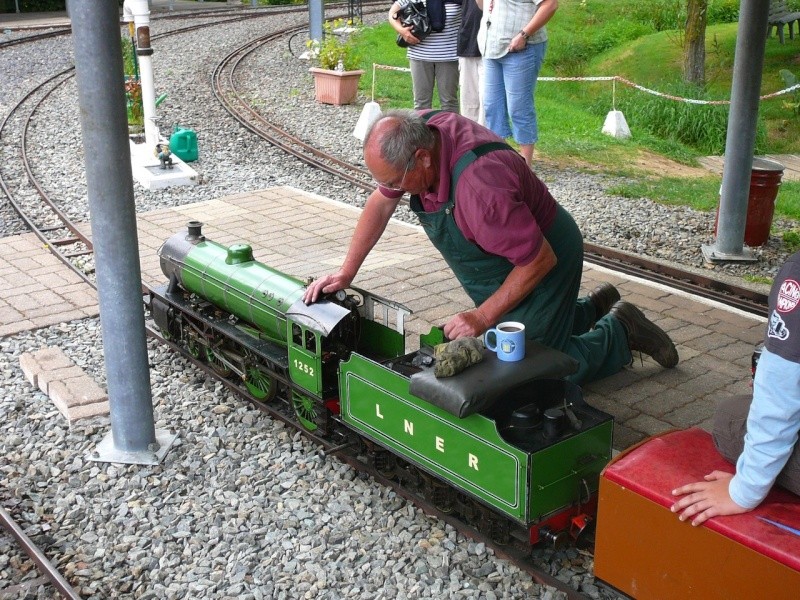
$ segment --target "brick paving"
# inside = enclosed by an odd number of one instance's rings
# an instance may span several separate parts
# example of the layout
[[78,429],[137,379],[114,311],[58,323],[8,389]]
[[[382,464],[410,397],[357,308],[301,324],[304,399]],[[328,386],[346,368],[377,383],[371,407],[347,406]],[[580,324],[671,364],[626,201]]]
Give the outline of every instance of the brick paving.
[[[764,320],[665,288],[589,265],[584,268],[584,292],[605,280],[617,286],[623,298],[633,302],[674,337],[682,362],[674,369],[664,370],[648,357],[637,357],[628,369],[584,388],[586,401],[616,416],[615,447],[623,449],[647,436],[674,428],[693,426],[708,427],[717,401],[731,394],[749,392],[750,358],[754,345],[763,338]],[[352,230],[361,211],[355,208],[289,187],[279,187],[138,215],[138,232],[143,282],[154,285],[165,282],[155,253],[166,238],[183,229],[190,219],[204,222],[203,232],[209,239],[225,244],[245,241],[253,246],[255,259],[300,278],[319,276],[337,268],[345,254]],[[442,259],[419,228],[393,221],[363,266],[354,285],[407,305],[413,312],[406,322],[408,350],[418,347],[418,336],[471,304]],[[0,276],[0,336],[98,314],[94,292],[69,273],[31,234],[0,240]]]
[[71,424],[79,419],[109,414],[110,407],[107,395],[103,389],[79,367],[75,365],[58,347],[44,347],[32,353],[24,353],[20,358],[20,366],[26,379],[34,386],[50,397],[53,403]]

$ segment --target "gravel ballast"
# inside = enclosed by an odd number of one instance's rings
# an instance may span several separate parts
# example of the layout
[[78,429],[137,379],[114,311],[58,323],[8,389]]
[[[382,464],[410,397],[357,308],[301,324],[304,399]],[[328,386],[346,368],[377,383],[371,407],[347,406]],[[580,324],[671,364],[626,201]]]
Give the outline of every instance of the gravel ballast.
[[[93,463],[87,458],[109,431],[108,418],[79,421],[71,429],[47,397],[26,382],[18,365],[21,354],[55,345],[104,387],[105,377],[98,319],[85,319],[1,339],[0,461],[3,501],[84,598],[207,598],[211,599],[402,598],[560,599],[565,595],[540,585],[482,544],[470,540],[334,458],[323,459],[317,447],[286,426],[266,416],[168,350],[151,342],[149,350],[156,428],[174,430],[179,438],[160,466],[149,467]],[[150,191],[134,186],[138,212],[200,202],[247,191],[287,185],[360,206],[367,196],[323,175],[253,137],[229,117],[210,92],[210,73],[218,60],[246,40],[305,18],[301,14],[267,18],[155,40],[153,58],[157,92],[169,95],[159,109],[159,125],[166,136],[177,125],[197,131],[201,159],[190,165],[201,174],[201,185]],[[757,251],[759,263],[710,267],[704,264],[699,246],[713,242],[713,215],[606,194],[614,178],[538,163],[534,167],[556,197],[574,215],[588,241],[689,266],[720,277],[739,277],[746,272],[771,278],[788,253],[775,237]],[[239,85],[260,109],[300,137],[355,163],[362,163],[360,144],[351,134],[366,97],[353,106],[338,107],[316,104],[307,64],[292,58],[285,42],[255,53]],[[76,88],[73,78],[38,109],[28,137],[36,176],[74,219],[89,220]],[[65,36],[0,51],[0,112],[4,115],[37,81],[72,64],[72,41]],[[615,597],[593,582],[590,556],[574,549],[564,551],[540,550],[536,555],[552,573],[594,599]],[[0,590],[37,577],[9,539],[0,535]],[[4,204],[0,209],[0,238],[25,232],[21,220]],[[33,585],[18,598],[55,598],[45,585]],[[152,23],[153,34],[184,25],[179,19]],[[401,209],[397,218],[413,222],[414,216]]]

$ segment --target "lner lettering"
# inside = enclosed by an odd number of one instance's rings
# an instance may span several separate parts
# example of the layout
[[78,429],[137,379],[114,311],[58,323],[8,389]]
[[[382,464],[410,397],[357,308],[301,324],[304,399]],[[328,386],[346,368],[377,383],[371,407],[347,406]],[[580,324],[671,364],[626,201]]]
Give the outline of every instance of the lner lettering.
[[[479,471],[479,464],[478,457],[471,453],[467,453],[467,466],[475,471]],[[434,436],[434,446],[437,451],[444,453],[445,451],[445,439],[439,436]],[[404,418],[404,432],[410,436],[414,436],[414,423]],[[380,405],[376,403],[375,406],[375,413],[378,418],[384,419],[384,416],[381,412]]]

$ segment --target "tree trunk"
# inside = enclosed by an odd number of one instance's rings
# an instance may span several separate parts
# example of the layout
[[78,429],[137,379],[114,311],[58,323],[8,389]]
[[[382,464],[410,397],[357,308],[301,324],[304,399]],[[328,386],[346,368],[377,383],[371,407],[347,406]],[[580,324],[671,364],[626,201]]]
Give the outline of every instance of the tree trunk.
[[707,8],[708,0],[687,0],[687,17],[685,33],[684,62],[684,81],[703,87],[705,83],[705,33],[707,18]]

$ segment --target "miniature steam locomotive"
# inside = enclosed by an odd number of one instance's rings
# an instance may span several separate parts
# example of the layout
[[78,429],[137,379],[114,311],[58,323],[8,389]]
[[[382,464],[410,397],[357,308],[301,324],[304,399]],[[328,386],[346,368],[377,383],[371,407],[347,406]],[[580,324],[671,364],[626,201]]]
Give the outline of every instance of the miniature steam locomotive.
[[489,351],[481,362],[450,378],[435,378],[432,346],[446,341],[439,327],[420,337],[419,351],[405,352],[404,319],[412,312],[402,305],[355,288],[339,292],[308,306],[301,300],[306,283],[254,260],[251,246],[242,243],[226,247],[204,238],[199,222],[190,222],[186,231],[171,236],[159,250],[162,271],[170,283],[150,290],[147,302],[151,317],[162,333],[195,359],[206,362],[220,377],[232,379],[256,399],[265,403],[279,397],[302,428],[354,448],[353,453],[447,513],[455,513],[503,544],[515,540],[526,544],[580,537],[596,512],[599,473],[611,458],[613,417],[584,403],[580,388],[563,380],[576,366],[568,356],[529,341],[526,357],[519,363],[502,363]]

